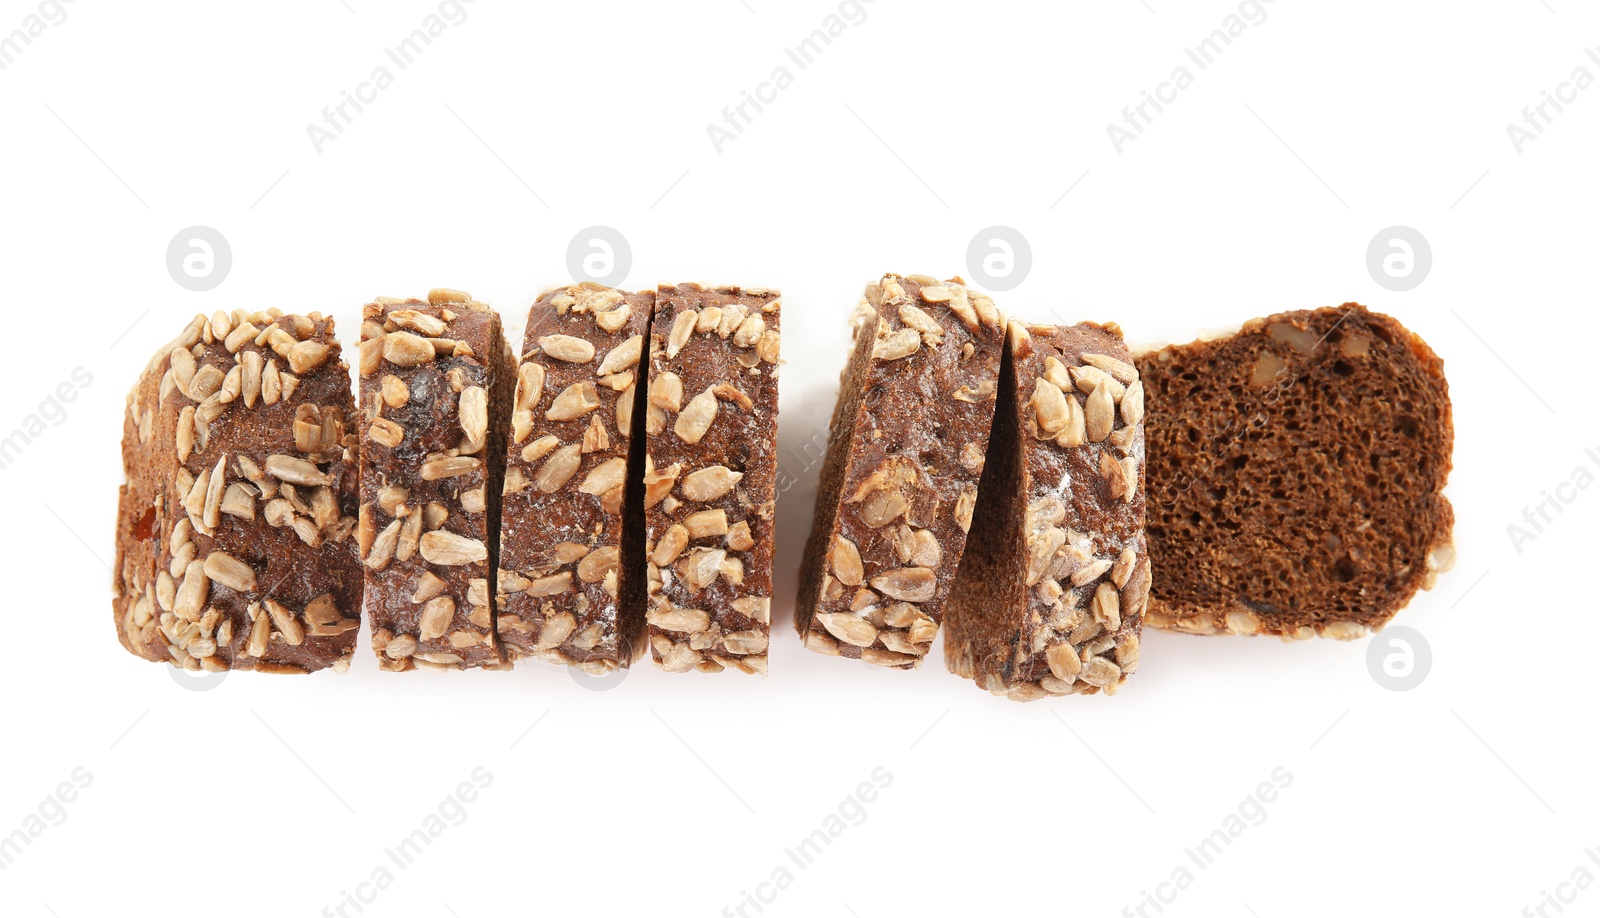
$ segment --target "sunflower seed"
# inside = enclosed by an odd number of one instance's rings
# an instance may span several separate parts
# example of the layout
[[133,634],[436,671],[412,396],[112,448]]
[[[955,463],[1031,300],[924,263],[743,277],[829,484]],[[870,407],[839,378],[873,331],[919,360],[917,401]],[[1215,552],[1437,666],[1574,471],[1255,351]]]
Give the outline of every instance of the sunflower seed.
[[449,288],[434,288],[429,291],[428,301],[431,305],[440,306],[451,304],[465,304],[471,302],[471,296],[465,292]]
[[724,536],[728,531],[726,512],[723,508],[692,513],[683,519],[683,524],[689,534],[689,538],[694,540]]
[[539,461],[560,445],[560,440],[556,437],[547,435],[536,440],[524,447],[521,453],[522,461],[531,463]]
[[473,456],[435,456],[424,461],[420,468],[421,476],[424,480],[432,481],[456,477],[473,473],[483,467],[483,461]]
[[412,657],[418,647],[417,639],[409,635],[398,635],[389,641],[383,649],[384,655],[393,660],[400,660]]
[[674,424],[674,431],[681,440],[692,445],[700,442],[716,418],[718,411],[718,402],[713,388],[707,388],[692,399]]
[[819,613],[814,617],[831,634],[840,640],[858,647],[868,647],[877,639],[878,631],[872,624],[855,615],[846,613]]
[[536,488],[546,494],[553,493],[565,485],[575,476],[582,462],[581,444],[574,443],[561,448],[551,455],[536,472],[533,483]]
[[258,605],[252,603],[251,612],[253,622],[245,650],[245,655],[258,658],[265,654],[268,646],[271,630],[271,623],[270,616],[266,614],[260,614]]
[[601,404],[594,381],[585,380],[568,387],[555,398],[545,415],[547,420],[556,421],[574,420],[598,408]]
[[1118,591],[1112,583],[1102,582],[1097,588],[1091,603],[1091,611],[1096,622],[1109,631],[1116,631],[1121,626],[1121,605]]
[[430,341],[419,336],[408,332],[394,332],[386,335],[382,349],[383,358],[395,365],[409,367],[431,362],[435,357],[435,349]]
[[619,548],[615,546],[606,546],[588,553],[579,562],[577,568],[579,579],[586,583],[596,583],[605,579],[607,574],[617,570],[620,554]]
[[438,530],[423,534],[420,539],[420,550],[424,559],[433,564],[452,566],[464,565],[486,560],[488,555],[485,545],[477,540],[444,530]]
[[1051,438],[1065,429],[1071,417],[1068,406],[1068,399],[1058,387],[1042,377],[1036,381],[1031,403],[1035,410],[1038,426]]
[[650,404],[663,409],[676,412],[682,409],[683,386],[681,378],[676,374],[669,371],[661,374],[651,382],[648,396]]
[[186,567],[182,578],[176,589],[173,601],[173,614],[186,621],[196,621],[209,595],[210,580],[204,569],[204,563],[199,561],[190,561]]
[[263,603],[271,619],[272,623],[283,637],[284,641],[292,646],[298,646],[304,642],[304,629],[300,622],[293,612],[282,604],[270,599],[264,599]]
[[256,588],[256,575],[250,565],[225,552],[219,551],[211,551],[203,563],[203,570],[212,582],[221,584],[236,592],[253,592]]
[[480,449],[486,442],[487,424],[487,393],[482,387],[471,386],[461,392],[458,402],[458,410],[461,428],[470,444]]
[[515,408],[519,411],[531,411],[541,399],[546,375],[545,368],[540,364],[529,362],[522,364],[518,372],[518,382],[515,399]]
[[439,596],[426,601],[419,618],[419,638],[424,641],[435,640],[443,636],[448,630],[454,619],[455,603],[450,596]]
[[898,600],[909,602],[925,602],[933,599],[937,591],[937,576],[933,570],[920,567],[907,567],[879,574],[871,578],[871,585],[880,592]]
[[1110,375],[1121,383],[1132,385],[1139,377],[1137,369],[1132,365],[1118,359],[1105,355],[1090,353],[1085,353],[1080,355],[1083,362]]
[[684,497],[689,500],[702,503],[712,501],[725,495],[744,477],[742,473],[734,472],[724,466],[718,465],[697,471],[685,477],[682,487]]
[[368,435],[371,440],[390,449],[397,448],[404,440],[406,430],[398,424],[386,418],[376,417],[369,429]]
[[1137,492],[1139,480],[1139,463],[1137,458],[1130,456],[1122,459],[1119,464],[1124,482],[1124,488],[1122,496],[1125,501],[1130,502]]
[[742,348],[748,348],[754,346],[766,329],[764,318],[758,315],[752,315],[743,320],[733,333],[732,341],[735,345]]
[[381,382],[381,396],[385,404],[392,408],[398,408],[407,404],[410,396],[409,389],[404,381],[391,374],[384,376]]
[[563,594],[570,591],[572,587],[572,573],[564,571],[530,581],[523,592],[532,597],[540,597]]
[[706,612],[698,609],[679,608],[668,603],[647,611],[647,622],[654,627],[668,631],[692,633],[706,630],[710,624],[710,617]]
[[1114,402],[1120,400],[1125,393],[1125,386],[1108,373],[1091,366],[1073,367],[1069,372],[1078,390],[1088,395],[1103,387],[1107,388]]
[[864,580],[865,575],[858,547],[849,539],[841,534],[835,537],[829,557],[830,566],[838,580],[848,586],[859,586]]
[[724,541],[730,549],[737,551],[748,551],[754,547],[755,543],[748,522],[741,521],[730,528]]
[[1049,668],[1054,677],[1069,683],[1073,681],[1079,674],[1082,668],[1082,662],[1071,644],[1065,643],[1057,643],[1048,647],[1046,651],[1046,657]]
[[963,489],[953,508],[953,517],[964,532],[969,532],[976,500],[977,492],[976,487],[969,485]]
[[442,594],[446,587],[445,581],[430,571],[424,571],[418,580],[411,599],[415,603],[424,603]]
[[539,337],[536,341],[538,347],[547,355],[555,359],[571,363],[587,363],[593,360],[595,355],[594,345],[585,339],[557,334]]
[[1136,379],[1127,388],[1120,402],[1120,409],[1124,424],[1131,428],[1137,426],[1144,418],[1144,390],[1142,381]]
[[656,545],[651,555],[651,560],[658,566],[667,566],[676,561],[688,543],[690,538],[687,528],[681,525],[673,524],[663,535]]
[[1104,384],[1094,389],[1089,396],[1084,410],[1086,438],[1090,442],[1101,442],[1111,433],[1115,417],[1115,404],[1111,389]]
[[779,330],[773,329],[768,329],[756,344],[756,352],[761,361],[771,364],[778,364],[780,357],[781,343]]
[[617,457],[602,463],[591,470],[579,487],[580,492],[598,496],[622,485],[626,478],[627,462],[625,458]]
[[597,376],[605,376],[635,367],[640,362],[643,350],[643,335],[635,335],[613,348],[605,357],[596,373]]
[[297,485],[319,486],[331,484],[330,478],[313,463],[306,460],[279,454],[267,456],[265,463],[265,472],[282,481]]
[[914,328],[903,328],[877,340],[874,346],[873,359],[891,361],[905,358],[917,352],[922,344],[922,335]]
[[286,358],[291,371],[296,374],[302,375],[323,365],[331,352],[329,345],[314,340],[299,342],[291,347]]
[[669,359],[675,358],[680,351],[693,335],[699,318],[698,313],[691,308],[677,314],[669,333],[666,352]]
[[1122,674],[1121,669],[1115,664],[1101,657],[1096,657],[1083,664],[1082,669],[1078,676],[1079,680],[1093,686],[1106,687],[1112,685],[1118,681]]

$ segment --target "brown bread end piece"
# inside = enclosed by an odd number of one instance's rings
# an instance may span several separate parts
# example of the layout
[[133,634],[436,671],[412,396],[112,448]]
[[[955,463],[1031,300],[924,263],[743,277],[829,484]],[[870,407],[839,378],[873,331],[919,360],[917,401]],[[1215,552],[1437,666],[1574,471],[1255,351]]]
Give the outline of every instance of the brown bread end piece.
[[1348,302],[1342,306],[1283,313],[1250,321],[1234,336],[1159,349],[1137,359],[1151,394],[1149,415],[1151,511],[1150,540],[1157,573],[1148,622],[1156,627],[1203,634],[1272,634],[1288,640],[1321,636],[1353,640],[1381,627],[1453,562],[1453,508],[1442,492],[1452,465],[1453,415],[1442,362],[1422,340],[1393,319]]
[[190,670],[294,673],[347,668],[354,649],[362,602],[362,584],[352,536],[356,525],[355,409],[333,321],[319,314],[287,315],[275,310],[201,315],[152,357],[128,398],[122,449],[126,481],[120,490],[114,608],[121,641],[130,653]]

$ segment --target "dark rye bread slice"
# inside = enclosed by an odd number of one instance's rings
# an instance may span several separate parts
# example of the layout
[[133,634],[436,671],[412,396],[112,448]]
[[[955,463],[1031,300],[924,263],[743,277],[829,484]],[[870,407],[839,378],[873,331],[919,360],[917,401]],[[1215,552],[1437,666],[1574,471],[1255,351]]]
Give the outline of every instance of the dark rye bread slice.
[[1322,636],[1352,640],[1381,627],[1453,562],[1451,505],[1442,492],[1452,464],[1452,409],[1441,361],[1424,342],[1393,319],[1348,302],[1341,307],[1283,313],[1251,321],[1233,336],[1156,350],[1137,359],[1151,397],[1148,424],[1151,498],[1150,541],[1157,574],[1148,621],[1152,626],[1194,633],[1272,634],[1288,639]]
[[1024,325],[1012,321],[1000,384],[995,424],[967,550],[946,613],[945,657],[951,670],[993,692],[1024,702],[1053,695],[1113,693],[1138,665],[1141,618],[1149,596],[1152,566],[1145,535],[1145,482],[1144,389],[1117,326],[1086,323],[1075,326]]
[[947,595],[963,553],[989,441],[1004,340],[1004,321],[988,296],[966,289],[959,277],[943,283],[927,275],[890,275],[869,286],[854,318],[855,347],[842,376],[812,528],[802,564],[795,625],[808,649],[904,670],[919,666],[939,628]]
[[459,291],[436,288],[425,301],[381,299],[364,307],[360,349],[361,499],[358,535],[375,651],[384,670],[505,668],[492,620],[504,458],[516,372],[515,359],[505,341],[498,314]]
[[546,291],[529,311],[507,453],[497,592],[497,631],[511,657],[531,656],[601,674],[629,666],[642,650],[645,606],[642,495],[628,495],[628,486],[643,480],[643,449],[634,427],[643,423],[641,371],[654,303],[654,292],[627,293],[588,283]]
[[355,646],[362,599],[360,571],[351,535],[356,525],[355,410],[332,320],[317,313],[290,316],[275,310],[198,316],[151,359],[129,396],[122,448],[126,481],[119,498],[115,611],[119,637],[131,653],[191,670],[249,670],[290,673],[347,668]]
[[654,661],[667,671],[767,673],[773,562],[781,301],[776,290],[687,284],[658,287],[651,340],[649,396],[645,408],[646,451],[643,496],[647,525],[649,639]]

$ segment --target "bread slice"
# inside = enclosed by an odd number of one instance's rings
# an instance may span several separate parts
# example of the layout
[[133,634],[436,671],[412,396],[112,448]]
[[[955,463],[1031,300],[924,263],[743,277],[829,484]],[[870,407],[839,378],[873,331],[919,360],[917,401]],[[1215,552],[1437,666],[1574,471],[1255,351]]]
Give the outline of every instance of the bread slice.
[[967,550],[953,588],[946,615],[945,655],[951,671],[997,693],[1023,702],[1053,695],[1113,693],[1138,666],[1141,619],[1149,595],[1152,567],[1144,530],[1147,492],[1145,485],[1144,389],[1118,328],[1087,323],[1074,326],[1026,325],[1011,322],[993,432]]
[[492,620],[505,449],[516,374],[515,359],[505,341],[498,313],[457,290],[436,289],[424,300],[381,299],[364,307],[360,349],[361,501],[358,533],[374,647],[383,670],[399,671],[418,669],[505,668]]
[[808,649],[903,670],[919,666],[943,620],[946,598],[965,547],[989,441],[1004,340],[1003,319],[988,296],[966,289],[959,277],[943,283],[927,275],[888,275],[868,287],[855,316],[855,348],[843,373],[818,494],[813,528],[805,550],[795,624]]
[[648,542],[649,638],[654,661],[667,671],[767,673],[776,497],[778,386],[781,300],[776,290],[686,284],[658,287],[650,350],[650,387],[644,422],[647,439],[643,492]]
[[1283,313],[1249,322],[1236,335],[1148,352],[1136,360],[1151,398],[1148,418],[1151,551],[1157,573],[1147,622],[1156,627],[1196,633],[1272,634],[1287,639],[1322,636],[1353,640],[1381,627],[1453,562],[1451,505],[1442,492],[1452,465],[1452,409],[1441,361],[1420,338],[1389,317],[1350,302],[1339,307]]
[[115,610],[120,640],[131,653],[191,670],[298,673],[348,667],[359,627],[363,585],[351,535],[356,525],[355,414],[348,374],[330,317],[236,310],[197,317],[150,360],[128,399],[122,448],[126,480],[119,498]]
[[511,657],[535,657],[601,674],[629,666],[642,650],[645,606],[642,497],[628,488],[643,478],[643,448],[635,428],[643,423],[642,403],[654,292],[626,293],[586,282],[545,292],[529,311],[509,443],[507,448],[498,578],[498,633]]

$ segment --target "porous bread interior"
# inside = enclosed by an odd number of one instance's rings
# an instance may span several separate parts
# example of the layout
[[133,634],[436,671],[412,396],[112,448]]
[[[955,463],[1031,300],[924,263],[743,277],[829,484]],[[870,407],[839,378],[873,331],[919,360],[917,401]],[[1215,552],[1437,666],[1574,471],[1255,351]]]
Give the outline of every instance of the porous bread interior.
[[1004,672],[1013,654],[1012,640],[1023,631],[1021,617],[1027,615],[1025,521],[1028,487],[1024,458],[1013,352],[1008,345],[1003,354],[994,421],[967,543],[946,607],[943,625],[947,668],[963,678],[975,678],[978,673]]
[[795,616],[795,628],[803,637],[808,631],[820,599],[832,540],[837,527],[839,507],[849,462],[857,419],[865,396],[864,380],[871,368],[876,314],[874,310],[872,318],[857,327],[853,352],[841,379],[841,388],[831,423],[828,450],[820,475],[813,525],[804,553]]
[[[1309,629],[1338,635],[1381,626],[1430,579],[1429,552],[1449,542],[1453,511],[1441,492],[1451,466],[1453,431],[1450,401],[1440,359],[1397,321],[1354,305],[1282,314],[1249,323],[1234,337],[1164,349],[1137,359],[1147,390],[1149,543],[1155,573],[1150,610],[1182,627],[1186,620],[1202,620],[1205,629],[1306,636]],[[1282,372],[1262,387],[1262,376],[1282,360]]]

